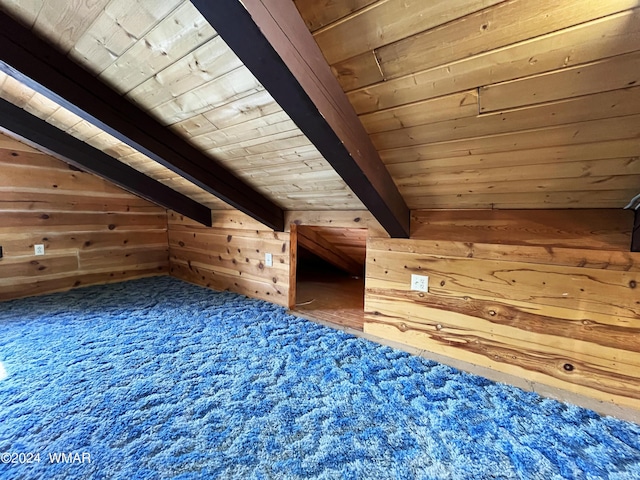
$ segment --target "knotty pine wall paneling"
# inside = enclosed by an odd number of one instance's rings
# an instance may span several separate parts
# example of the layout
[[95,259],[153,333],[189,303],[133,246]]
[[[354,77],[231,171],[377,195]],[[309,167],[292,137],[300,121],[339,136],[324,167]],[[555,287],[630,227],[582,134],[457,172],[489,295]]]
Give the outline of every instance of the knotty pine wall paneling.
[[[172,211],[168,214],[170,258],[170,274],[178,278],[219,291],[229,291],[269,301],[286,307],[290,306],[289,290],[290,268],[290,233],[275,232],[240,212],[239,211],[213,211],[213,227],[205,227]],[[265,262],[265,253],[272,253],[272,267],[267,266]]]
[[[603,401],[640,410],[640,254],[628,252],[633,218],[629,211],[601,209],[597,210],[516,211],[418,211],[413,214],[411,239],[368,238],[367,252],[364,332],[448,357]],[[429,293],[410,291],[411,274],[429,275]]]
[[[91,174],[82,172],[57,159],[38,151],[4,135],[0,135],[0,244],[3,248],[3,256],[0,260],[0,300],[4,300],[65,290],[86,285],[106,283],[168,273],[168,255],[166,211]],[[45,256],[34,256],[34,244],[44,244]]]

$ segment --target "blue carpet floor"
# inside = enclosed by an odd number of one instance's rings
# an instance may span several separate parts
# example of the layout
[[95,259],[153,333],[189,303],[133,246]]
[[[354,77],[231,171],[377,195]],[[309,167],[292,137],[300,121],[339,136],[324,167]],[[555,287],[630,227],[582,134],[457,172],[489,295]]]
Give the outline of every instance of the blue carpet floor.
[[[216,293],[164,276],[0,304],[0,452],[40,453],[40,460],[25,465],[26,455],[0,465],[0,479],[155,479],[169,478],[296,479],[629,479],[640,478],[640,427],[481,378],[288,315],[281,307],[227,293]],[[50,454],[69,453],[74,463],[51,463]]]

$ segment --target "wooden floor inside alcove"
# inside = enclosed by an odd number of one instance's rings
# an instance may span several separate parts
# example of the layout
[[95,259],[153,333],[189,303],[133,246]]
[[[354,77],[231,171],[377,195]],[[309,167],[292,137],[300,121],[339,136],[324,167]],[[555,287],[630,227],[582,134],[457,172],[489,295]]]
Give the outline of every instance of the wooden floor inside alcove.
[[355,278],[349,275],[333,269],[315,264],[299,267],[297,274],[297,282],[296,305],[294,312],[308,318],[320,320],[337,326],[346,327],[362,331],[364,322],[364,277]]

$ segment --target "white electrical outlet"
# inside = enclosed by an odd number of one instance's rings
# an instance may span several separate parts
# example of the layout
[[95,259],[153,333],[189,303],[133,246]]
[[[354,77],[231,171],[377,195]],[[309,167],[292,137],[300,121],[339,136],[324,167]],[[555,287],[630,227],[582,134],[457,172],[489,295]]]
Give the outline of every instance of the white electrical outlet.
[[424,292],[428,292],[428,283],[430,277],[426,276],[411,274],[411,290]]
[[45,253],[44,245],[42,244],[35,244],[34,247],[34,251],[35,255],[44,255]]
[[265,265],[268,267],[272,267],[273,265],[272,253],[265,253]]

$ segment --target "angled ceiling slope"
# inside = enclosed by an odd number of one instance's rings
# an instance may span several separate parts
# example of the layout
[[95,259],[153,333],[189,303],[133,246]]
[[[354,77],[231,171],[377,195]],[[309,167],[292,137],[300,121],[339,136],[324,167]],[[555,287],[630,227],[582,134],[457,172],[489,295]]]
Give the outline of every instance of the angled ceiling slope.
[[[73,24],[73,39],[58,39],[56,23],[62,14],[53,14],[47,1],[20,21],[32,27],[26,28],[5,14],[0,14],[3,71],[52,101],[150,158],[149,162],[166,166],[182,177],[274,229],[283,229],[283,208],[300,210],[322,205],[329,209],[353,209],[364,204],[392,236],[408,236],[409,210],[293,4],[270,5],[271,13],[260,2],[256,3],[262,21],[277,18],[275,35],[264,36],[265,24],[257,25],[238,0],[215,4],[222,10],[212,17],[220,32],[213,31],[191,38],[193,53],[175,51],[152,65],[131,63],[134,53],[149,48],[150,53],[167,26],[183,28],[179,35],[190,35],[195,26],[208,24],[190,2],[175,1],[173,8],[133,35],[111,15],[115,4],[120,5],[121,15],[130,10],[122,1],[103,0],[89,19],[85,13],[64,7],[65,22]],[[101,43],[105,20],[127,35],[129,46],[117,53]],[[191,85],[192,91],[184,92],[186,100],[155,76],[179,69],[182,75],[196,75],[181,86]],[[118,72],[124,65],[137,75],[136,81],[100,74],[106,66],[103,52]],[[212,90],[215,84],[233,88],[225,106],[200,95]],[[197,61],[210,63],[218,58],[230,59],[215,82],[209,75],[216,73]],[[158,108],[137,95],[151,87],[167,102]],[[224,84],[228,79],[251,77],[249,70],[256,76],[248,90],[236,90],[235,84]],[[234,112],[233,122],[216,125],[208,123],[219,111]],[[273,103],[266,112],[259,102],[245,118],[246,102],[257,97]],[[248,31],[254,42],[238,47],[234,29]],[[90,38],[96,55],[77,56],[84,51],[83,38]],[[223,51],[231,52],[212,58],[202,57],[200,52]],[[226,47],[225,41],[235,50],[240,60]],[[282,31],[290,23],[296,27],[290,31]],[[293,48],[293,61],[286,52]],[[283,123],[271,125],[272,118]],[[271,96],[285,109],[280,110]],[[300,59],[306,59],[300,71]],[[155,177],[166,184],[165,178]]]
[[320,50],[297,10],[293,2],[277,0],[224,0],[213,2],[206,0],[191,0],[196,7],[323,155],[390,235],[397,237],[409,237],[409,210],[374,146],[339,84],[333,75]]
[[276,230],[284,230],[284,214],[281,208],[249,186],[224,167],[218,164],[179,136],[167,129],[149,115],[121,96],[3,12],[0,12],[0,41],[4,47],[0,50],[0,70],[117,138],[259,221]]

